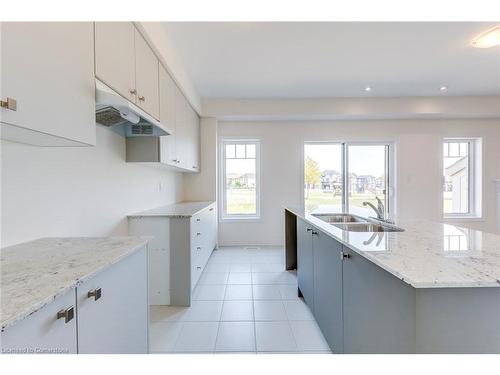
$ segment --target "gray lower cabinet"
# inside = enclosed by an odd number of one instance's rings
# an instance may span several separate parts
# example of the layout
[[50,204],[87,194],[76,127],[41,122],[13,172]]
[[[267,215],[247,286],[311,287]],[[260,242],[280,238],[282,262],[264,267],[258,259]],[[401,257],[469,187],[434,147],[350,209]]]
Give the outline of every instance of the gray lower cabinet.
[[148,353],[148,323],[149,317],[147,263],[147,249],[144,247],[120,260],[106,269],[98,272],[94,277],[84,281],[17,323],[1,332],[0,337],[2,353],[85,353],[106,353],[115,354]]
[[147,251],[146,247],[118,262],[111,267],[77,286],[78,326],[78,352],[83,354],[102,353],[118,353],[122,354],[137,353],[148,353],[148,320],[149,316],[148,295],[148,272]]
[[333,353],[415,353],[415,289],[343,245],[338,241],[302,219],[297,219],[297,264],[298,286],[307,304],[313,313],[318,324]]
[[415,353],[415,289],[392,275],[358,254],[343,246],[344,253],[349,254],[349,258],[344,258],[343,265],[343,313],[344,353]]
[[313,227],[301,219],[297,219],[297,269],[298,287],[304,299],[311,310],[314,311],[314,284],[313,255],[312,233]]
[[[3,331],[0,336],[1,350],[3,354],[73,354],[77,353],[77,339],[76,316],[75,289],[72,289],[62,295],[57,297],[53,301],[19,322]],[[67,317],[63,316],[63,313],[67,313]]]
[[342,245],[321,231],[315,229],[312,233],[312,237],[314,256],[314,313],[316,320],[324,335],[333,353],[343,353],[343,318],[342,293],[343,277],[341,253],[342,253]]

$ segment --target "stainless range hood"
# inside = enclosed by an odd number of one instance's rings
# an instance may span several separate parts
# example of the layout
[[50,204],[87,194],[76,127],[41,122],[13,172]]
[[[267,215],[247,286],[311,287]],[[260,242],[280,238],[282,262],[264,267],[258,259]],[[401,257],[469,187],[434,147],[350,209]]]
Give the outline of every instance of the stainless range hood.
[[125,137],[154,137],[170,135],[171,131],[164,125],[135,105],[124,98],[107,86],[98,80],[96,80],[96,122],[107,127]]

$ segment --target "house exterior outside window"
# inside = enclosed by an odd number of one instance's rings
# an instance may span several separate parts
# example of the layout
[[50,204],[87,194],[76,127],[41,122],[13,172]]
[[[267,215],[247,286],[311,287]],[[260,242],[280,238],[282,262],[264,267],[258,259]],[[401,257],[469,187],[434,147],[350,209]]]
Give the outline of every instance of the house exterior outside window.
[[259,174],[260,170],[259,166],[260,158],[260,144],[259,140],[253,139],[222,139],[220,148],[221,152],[220,158],[221,176],[220,186],[221,208],[221,220],[260,219],[260,178]]

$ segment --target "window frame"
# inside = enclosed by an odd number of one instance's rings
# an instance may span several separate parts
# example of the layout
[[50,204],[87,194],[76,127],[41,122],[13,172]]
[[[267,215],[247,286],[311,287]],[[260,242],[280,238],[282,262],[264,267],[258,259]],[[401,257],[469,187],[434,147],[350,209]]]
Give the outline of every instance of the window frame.
[[[393,220],[396,219],[398,191],[396,187],[397,180],[395,163],[396,159],[396,143],[392,141],[379,140],[369,141],[330,140],[326,141],[304,140],[302,144],[302,155],[301,184],[304,185],[305,170],[304,169],[305,145],[326,144],[338,145],[342,146],[342,160],[341,158],[343,184],[342,189],[342,211],[347,213],[349,208],[348,187],[348,150],[349,146],[385,146],[388,148],[386,154],[386,167],[387,171],[386,180],[386,189],[387,203],[385,209],[386,218]],[[301,206],[303,211],[305,211],[305,195],[303,187],[301,190]]]
[[[220,214],[219,220],[224,222],[235,221],[259,221],[261,218],[261,195],[260,154],[261,146],[260,139],[252,137],[253,138],[224,138],[226,137],[220,139],[219,157],[220,165],[219,195],[220,199],[219,210]],[[255,145],[255,175],[256,197],[256,214],[227,214],[226,187],[226,144],[244,145],[251,144]]]
[[[461,220],[466,219],[482,219],[481,206],[481,177],[482,155],[482,139],[477,137],[443,137],[441,144],[441,177],[442,181],[441,188],[441,206],[442,218],[447,220],[452,219],[457,219]],[[467,166],[468,190],[468,212],[460,213],[444,213],[444,193],[443,189],[444,179],[444,151],[443,149],[444,143],[468,143],[468,162]]]

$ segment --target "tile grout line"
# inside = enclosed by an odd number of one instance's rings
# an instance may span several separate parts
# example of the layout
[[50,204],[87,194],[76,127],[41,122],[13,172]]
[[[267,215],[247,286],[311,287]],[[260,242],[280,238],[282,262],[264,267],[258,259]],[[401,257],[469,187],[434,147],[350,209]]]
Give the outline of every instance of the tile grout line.
[[[253,281],[253,273],[251,273],[251,286],[252,300],[253,320],[254,341],[254,346],[256,355],[258,353],[257,344],[256,324],[255,304],[254,301],[255,301],[254,297],[253,286],[254,286]],[[251,266],[251,271],[252,269],[252,264]]]

